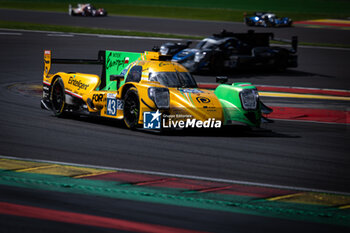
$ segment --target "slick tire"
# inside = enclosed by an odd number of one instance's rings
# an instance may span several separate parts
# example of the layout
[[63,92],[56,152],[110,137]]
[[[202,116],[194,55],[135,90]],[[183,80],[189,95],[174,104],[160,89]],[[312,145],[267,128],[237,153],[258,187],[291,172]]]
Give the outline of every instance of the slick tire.
[[279,53],[279,54],[276,64],[275,62],[275,67],[277,71],[283,72],[287,69],[288,65],[288,56],[289,56],[287,51],[285,50],[281,50]]
[[63,116],[65,112],[64,111],[66,103],[65,100],[65,94],[64,85],[62,79],[59,77],[58,76],[53,82],[51,86],[50,95],[50,100],[52,108],[53,114],[58,117],[62,117]]
[[124,115],[124,122],[127,127],[131,129],[135,129],[138,125],[140,110],[140,105],[138,93],[136,88],[132,87],[126,93],[124,99],[124,111],[123,109]]

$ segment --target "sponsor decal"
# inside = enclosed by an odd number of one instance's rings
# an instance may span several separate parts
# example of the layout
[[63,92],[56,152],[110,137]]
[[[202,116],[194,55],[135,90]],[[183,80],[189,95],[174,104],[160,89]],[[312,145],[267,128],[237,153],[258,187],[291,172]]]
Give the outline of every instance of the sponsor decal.
[[107,98],[116,98],[117,94],[115,93],[107,93]]
[[181,88],[178,90],[184,93],[204,93],[204,92],[198,89],[185,88]]
[[99,102],[103,100],[103,96],[105,95],[102,94],[93,94],[92,99],[93,100],[96,102]]
[[[141,53],[126,52],[118,51],[109,51],[107,50],[105,56],[106,54],[105,63],[105,69],[107,80],[106,79],[106,83],[108,86],[111,82],[109,79],[110,75],[125,75],[130,67],[131,63],[135,61],[140,60],[141,56]],[[110,86],[113,90],[116,89],[115,85]]]
[[160,62],[159,64],[159,68],[160,67],[166,66],[171,64],[168,62]]
[[196,99],[198,103],[203,103],[204,104],[212,102],[211,101],[209,98],[205,97],[197,97]]
[[75,97],[82,99],[82,96],[78,94],[73,92],[67,88],[65,90],[66,94],[67,93],[74,96]]
[[82,80],[77,80],[73,79],[76,77],[70,77],[68,81],[68,84],[70,84],[74,86],[78,87],[78,90],[82,89],[86,90],[89,86],[89,84],[85,84],[82,82],[80,81]]
[[143,119],[144,117],[144,121],[143,126],[145,129],[160,129],[161,127],[161,114],[158,109],[156,112],[144,112]]
[[117,99],[117,110],[123,110],[124,104],[123,100],[119,99]]
[[107,57],[106,65],[106,69],[114,68],[119,69],[120,67],[124,67],[124,65],[129,63],[130,58],[128,57],[121,56],[121,54],[119,53],[110,52]]

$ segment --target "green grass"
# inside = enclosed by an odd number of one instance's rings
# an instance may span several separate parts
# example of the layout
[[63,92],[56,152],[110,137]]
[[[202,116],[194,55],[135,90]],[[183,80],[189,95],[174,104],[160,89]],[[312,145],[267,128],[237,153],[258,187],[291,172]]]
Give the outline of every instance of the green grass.
[[[48,31],[53,31],[71,33],[83,33],[96,34],[113,35],[136,36],[150,37],[169,38],[174,38],[192,40],[200,40],[205,37],[179,35],[173,34],[154,33],[150,32],[129,31],[121,30],[104,29],[96,28],[90,28],[70,26],[52,25],[21,22],[3,21],[0,20],[0,28],[15,29],[33,30]],[[326,47],[350,48],[350,45],[342,44],[315,43],[299,42],[299,45],[317,46]],[[271,43],[278,44],[289,44],[285,42],[273,41]]]
[[[146,1],[142,0],[94,0],[90,2],[99,7],[104,7],[110,14],[140,16],[193,19],[208,20],[231,21],[242,21],[244,12],[251,13],[255,11],[272,11],[284,16],[290,17],[295,21],[308,19],[329,18],[345,18],[349,16],[350,10],[350,1],[342,0],[266,0],[238,0],[234,1],[230,0],[194,0],[190,1],[180,0],[150,0]],[[4,0],[0,0],[0,8],[8,8],[52,11],[67,12],[68,4],[70,3],[74,4],[82,1],[74,0]]]

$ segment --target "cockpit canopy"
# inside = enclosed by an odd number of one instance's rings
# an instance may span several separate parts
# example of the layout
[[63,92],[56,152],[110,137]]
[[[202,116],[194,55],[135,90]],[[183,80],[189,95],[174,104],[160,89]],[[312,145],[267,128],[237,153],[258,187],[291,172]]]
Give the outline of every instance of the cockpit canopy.
[[139,82],[142,80],[146,81],[157,82],[167,87],[180,88],[198,88],[195,80],[189,72],[181,65],[175,62],[166,61],[144,60],[142,61],[138,61],[131,65],[131,68],[127,68],[120,74],[125,75],[127,72],[126,81],[124,82]]
[[196,82],[189,72],[179,72],[175,71],[177,72],[150,72],[149,75],[149,81],[154,81],[158,82],[162,85],[169,87],[182,88],[196,88],[197,86]]

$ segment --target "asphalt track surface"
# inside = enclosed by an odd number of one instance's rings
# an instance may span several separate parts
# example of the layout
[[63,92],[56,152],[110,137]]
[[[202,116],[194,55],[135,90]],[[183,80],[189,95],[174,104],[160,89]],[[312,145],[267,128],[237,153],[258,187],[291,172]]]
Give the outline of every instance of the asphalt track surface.
[[[0,41],[1,58],[0,91],[0,146],[2,155],[124,168],[236,180],[318,189],[341,192],[350,192],[349,129],[347,125],[282,121],[278,121],[274,124],[263,125],[263,129],[250,132],[238,131],[180,132],[173,135],[162,135],[139,131],[130,131],[118,123],[87,118],[55,118],[47,111],[40,109],[39,98],[14,91],[11,86],[18,83],[27,83],[40,84],[42,79],[42,58],[44,49],[52,49],[55,57],[80,58],[78,57],[95,58],[99,49],[109,49],[131,51],[142,51],[164,41],[151,40],[107,38],[48,33],[15,32],[1,30]],[[1,186],[1,200],[22,204],[30,204],[59,209],[74,210],[102,215],[114,215],[122,213],[124,218],[179,227],[218,232],[291,232],[299,231],[340,232],[344,230],[333,226],[226,213],[143,203],[120,201],[77,195],[71,195],[26,189]],[[248,81],[258,84],[348,89],[347,72],[349,51],[345,50],[315,49],[304,48],[300,50],[300,67],[285,73],[243,73],[232,75],[231,80]],[[26,228],[28,232],[68,230],[86,232],[95,229],[49,222],[2,215],[0,219],[7,232],[18,232]],[[77,67],[61,66],[55,70],[92,72],[99,74],[99,67],[81,66]],[[215,77],[207,76],[196,76],[198,81],[213,82]],[[15,227],[15,223],[20,223],[20,228]]]
[[350,44],[350,30],[339,30],[316,28],[304,28],[297,26],[290,28],[271,28],[249,27],[242,23],[235,22],[231,22],[188,20],[174,19],[154,18],[150,18],[123,16],[111,16],[98,18],[84,17],[70,17],[67,13],[45,12],[38,12],[18,10],[12,10],[0,9],[0,20],[14,21],[47,24],[87,27],[115,29],[116,30],[125,30],[151,32],[179,34],[201,36],[208,36],[214,33],[219,33],[224,29],[235,32],[245,32],[250,29],[262,32],[274,32],[276,38],[291,39],[292,36],[299,36],[299,41],[316,43]]

